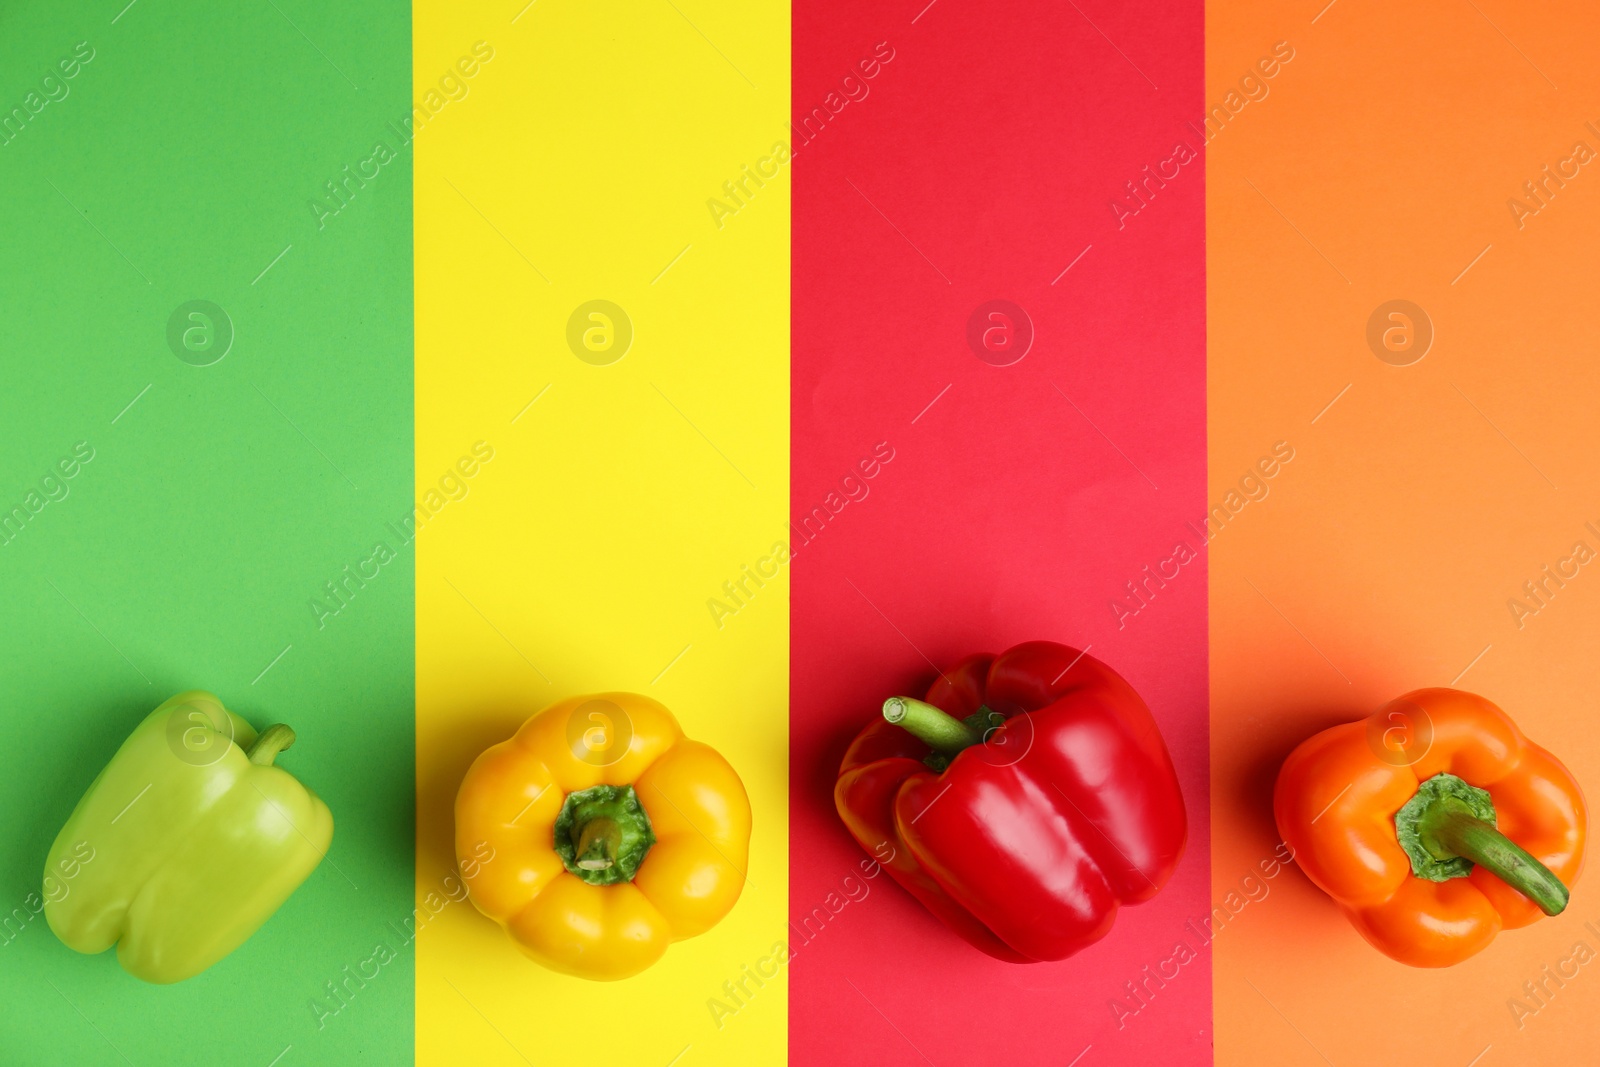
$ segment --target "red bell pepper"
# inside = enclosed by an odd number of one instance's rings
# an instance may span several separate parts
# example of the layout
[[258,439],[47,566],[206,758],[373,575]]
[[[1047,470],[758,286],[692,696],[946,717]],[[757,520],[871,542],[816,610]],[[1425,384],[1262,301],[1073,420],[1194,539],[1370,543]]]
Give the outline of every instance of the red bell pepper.
[[1185,807],[1170,756],[1146,704],[1126,681],[1094,657],[1056,643],[1029,642],[1002,653],[970,655],[933,683],[924,702],[898,696],[885,702],[884,717],[862,730],[844,757],[835,789],[835,804],[850,833],[921,903],[974,946],[1004,961],[1061,961],[1108,934],[1120,905],[1148,900],[1167,882],[1182,856],[1187,834]]

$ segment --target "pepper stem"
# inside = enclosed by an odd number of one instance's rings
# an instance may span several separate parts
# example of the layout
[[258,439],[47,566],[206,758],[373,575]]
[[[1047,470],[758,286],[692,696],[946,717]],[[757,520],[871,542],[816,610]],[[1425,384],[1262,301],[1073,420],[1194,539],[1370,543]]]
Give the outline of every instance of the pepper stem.
[[648,816],[638,799],[634,787],[601,785],[568,794],[554,824],[551,844],[569,872],[590,885],[610,885],[632,880],[655,840]]
[[580,869],[596,871],[607,870],[613,866],[621,847],[621,829],[613,819],[597,816],[584,824],[575,847],[575,863]]
[[1489,794],[1453,775],[1441,774],[1427,780],[1395,817],[1399,841],[1412,860],[1413,874],[1429,880],[1440,881],[1469,875],[1475,864],[1483,867],[1536,904],[1547,915],[1557,915],[1566,907],[1570,891],[1551,870],[1496,829],[1496,817]]
[[911,698],[897,696],[887,699],[883,706],[883,715],[887,721],[906,730],[938,752],[952,755],[983,741],[981,733],[931,704]]
[[291,747],[296,739],[295,733],[287,724],[272,724],[259,734],[256,740],[247,751],[247,757],[252,764],[263,766],[271,766],[280,752]]

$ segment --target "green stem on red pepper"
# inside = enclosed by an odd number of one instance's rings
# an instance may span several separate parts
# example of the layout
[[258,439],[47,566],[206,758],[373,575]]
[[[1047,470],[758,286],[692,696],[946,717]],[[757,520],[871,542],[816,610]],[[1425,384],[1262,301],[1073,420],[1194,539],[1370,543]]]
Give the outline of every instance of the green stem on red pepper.
[[1422,783],[1417,793],[1395,814],[1398,841],[1411,859],[1414,875],[1435,882],[1469,875],[1475,865],[1480,865],[1535,903],[1548,915],[1557,915],[1567,906],[1569,891],[1555,874],[1496,828],[1496,817],[1490,794],[1451,774],[1439,774]]
[[898,696],[887,699],[883,706],[883,715],[887,721],[906,730],[935,750],[922,761],[936,772],[945,770],[953,757],[961,751],[985,741],[989,732],[1003,723],[1004,718],[984,705],[966,719],[957,719],[931,704],[911,698]]

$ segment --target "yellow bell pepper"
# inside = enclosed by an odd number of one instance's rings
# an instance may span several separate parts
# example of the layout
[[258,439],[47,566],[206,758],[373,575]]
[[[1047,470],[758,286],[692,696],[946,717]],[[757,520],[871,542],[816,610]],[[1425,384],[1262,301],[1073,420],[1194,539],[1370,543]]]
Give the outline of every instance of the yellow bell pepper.
[[[736,772],[713,748],[685,737],[671,713],[657,701],[637,694],[609,693],[569,698],[533,715],[511,738],[482,752],[464,777],[456,802],[456,850],[476,908],[502,925],[520,951],[552,970],[591,979],[614,980],[636,975],[659,960],[671,942],[699,935],[719,922],[736,903],[745,881],[751,820],[748,797]],[[493,862],[480,862],[488,845]]]

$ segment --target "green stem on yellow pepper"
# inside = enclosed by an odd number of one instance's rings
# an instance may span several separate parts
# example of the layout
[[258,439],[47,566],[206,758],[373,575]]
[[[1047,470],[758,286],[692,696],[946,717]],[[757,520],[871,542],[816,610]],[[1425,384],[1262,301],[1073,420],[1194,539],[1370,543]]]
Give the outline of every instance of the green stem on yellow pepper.
[[655,841],[650,821],[632,786],[600,785],[568,794],[553,827],[553,847],[570,873],[591,885],[609,885],[631,880]]
[[598,817],[584,823],[575,846],[575,862],[578,867],[587,870],[605,870],[612,867],[621,848],[621,829],[613,819]]

